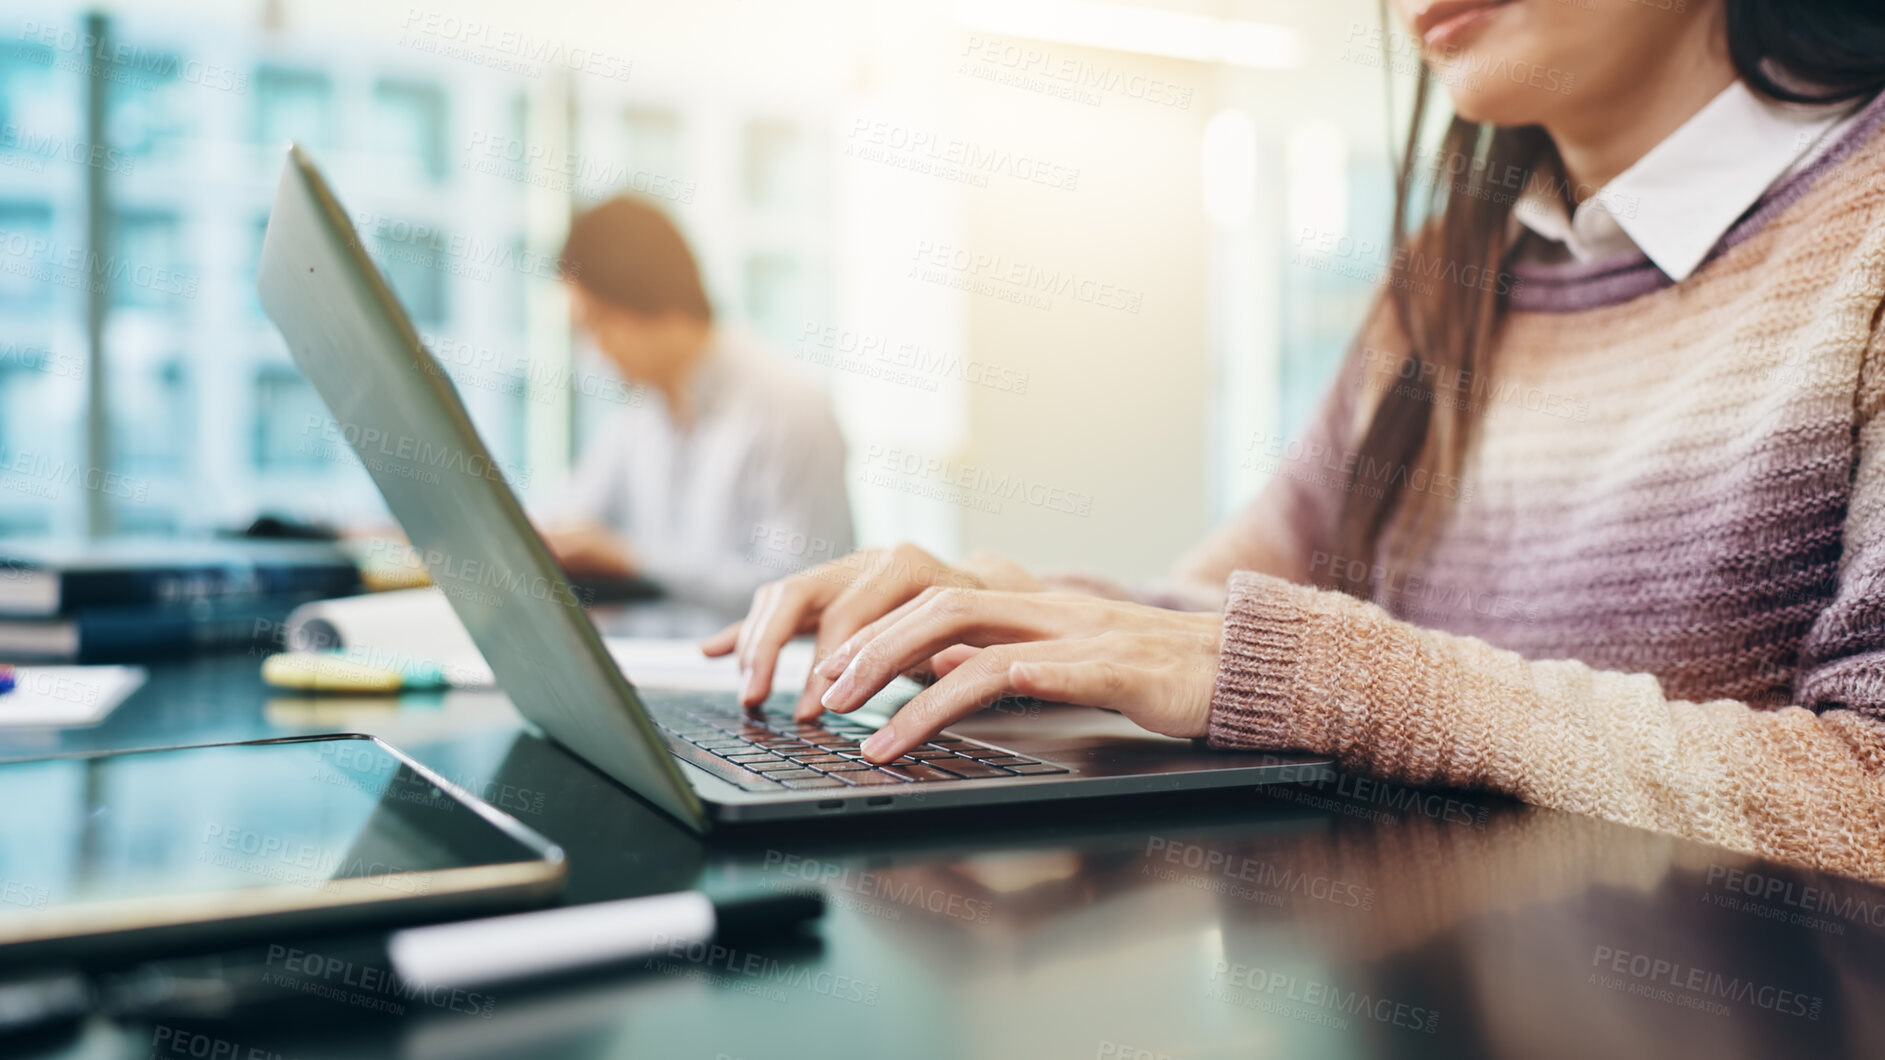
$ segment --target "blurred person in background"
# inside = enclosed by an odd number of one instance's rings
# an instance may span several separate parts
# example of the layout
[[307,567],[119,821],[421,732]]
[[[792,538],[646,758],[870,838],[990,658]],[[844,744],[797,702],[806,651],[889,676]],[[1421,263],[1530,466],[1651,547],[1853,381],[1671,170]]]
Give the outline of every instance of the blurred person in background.
[[571,298],[573,323],[632,388],[579,455],[568,493],[544,522],[544,536],[560,563],[576,578],[646,579],[675,597],[721,607],[741,605],[759,585],[853,548],[852,525],[844,474],[845,447],[828,400],[816,384],[795,374],[753,338],[714,319],[693,254],[674,224],[656,208],[623,196],[575,216],[558,265]]
[[[936,678],[862,745],[868,759],[890,762],[1001,696],[1016,694],[1117,710],[1150,731],[1224,747],[1331,754],[1349,771],[1397,782],[1486,791],[1885,883],[1885,8],[1878,0],[1590,0],[1393,0],[1416,41],[1424,63],[1398,177],[1392,267],[1321,410],[1257,500],[1181,559],[1159,590],[1050,579],[984,556],[950,566],[907,545],[859,554],[762,588],[746,617],[705,643],[708,654],[739,656],[749,707],[769,694],[779,647],[791,636],[815,633],[817,664],[798,702],[798,718],[853,711],[902,671]],[[1418,137],[1439,85],[1454,111],[1437,152]]]

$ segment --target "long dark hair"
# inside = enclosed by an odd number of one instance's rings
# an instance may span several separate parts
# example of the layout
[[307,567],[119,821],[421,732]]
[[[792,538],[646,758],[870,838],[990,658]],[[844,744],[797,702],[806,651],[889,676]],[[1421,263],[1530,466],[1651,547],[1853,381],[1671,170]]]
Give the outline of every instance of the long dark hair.
[[[1489,186],[1488,174],[1530,173],[1556,158],[1551,141],[1540,127],[1494,128],[1454,117],[1435,152],[1423,155],[1419,145],[1433,77],[1418,77],[1409,126],[1396,172],[1392,275],[1385,296],[1408,348],[1392,386],[1385,387],[1359,442],[1338,528],[1340,554],[1358,562],[1332,564],[1327,584],[1366,598],[1373,592],[1373,574],[1349,575],[1349,571],[1380,571],[1376,553],[1391,525],[1405,548],[1389,562],[1406,560],[1425,541],[1455,491],[1430,484],[1457,482],[1478,411],[1475,403],[1437,401],[1432,380],[1485,378],[1510,287],[1502,281],[1514,187],[1525,186],[1506,177]],[[1885,88],[1885,5],[1877,0],[1723,0],[1728,51],[1735,70],[1751,89],[1774,100],[1797,103],[1832,103],[1866,98]],[[1492,282],[1421,282],[1438,265],[1461,276],[1490,277]]]

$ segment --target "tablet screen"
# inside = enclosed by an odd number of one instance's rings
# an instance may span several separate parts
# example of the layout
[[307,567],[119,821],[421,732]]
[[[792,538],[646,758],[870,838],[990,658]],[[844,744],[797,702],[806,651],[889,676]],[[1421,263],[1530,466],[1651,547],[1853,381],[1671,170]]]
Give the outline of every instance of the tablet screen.
[[462,893],[468,870],[553,862],[560,875],[560,853],[532,832],[487,808],[455,797],[374,740],[339,738],[304,741],[252,743],[0,763],[0,943],[208,920]]

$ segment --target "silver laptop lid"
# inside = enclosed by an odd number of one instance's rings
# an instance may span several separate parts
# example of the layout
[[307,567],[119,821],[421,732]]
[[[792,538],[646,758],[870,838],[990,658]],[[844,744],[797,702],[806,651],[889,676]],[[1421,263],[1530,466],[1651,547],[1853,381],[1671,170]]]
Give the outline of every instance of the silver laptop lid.
[[598,768],[702,832],[708,818],[582,607],[477,434],[454,387],[423,344],[312,161],[298,146],[290,146],[267,226],[257,280],[261,303],[334,419],[334,430],[352,447],[510,698],[524,716]]

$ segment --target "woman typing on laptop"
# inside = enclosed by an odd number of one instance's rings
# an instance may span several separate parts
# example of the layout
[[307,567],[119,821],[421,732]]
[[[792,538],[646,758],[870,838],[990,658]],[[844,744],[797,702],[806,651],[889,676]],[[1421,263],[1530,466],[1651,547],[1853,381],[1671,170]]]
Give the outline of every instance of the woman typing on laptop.
[[938,679],[864,746],[882,762],[1007,693],[1113,708],[1153,731],[1223,746],[1333,754],[1346,768],[1411,783],[1472,787],[1874,880],[1885,880],[1885,320],[1885,14],[1873,2],[1395,0],[1421,42],[1425,67],[1412,126],[1418,130],[1433,81],[1445,86],[1456,114],[1436,151],[1410,136],[1401,168],[1392,273],[1309,433],[1281,453],[1268,490],[1178,564],[1171,584],[1140,593],[1037,575],[990,557],[949,566],[909,546],[861,554],[761,588],[746,619],[706,642],[709,654],[738,653],[749,706],[764,699],[782,643],[815,632],[821,660],[799,703],[799,717],[854,710],[900,671],[930,670]]

